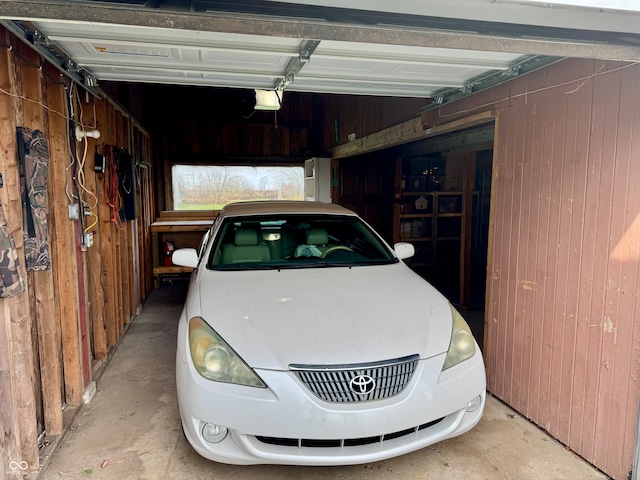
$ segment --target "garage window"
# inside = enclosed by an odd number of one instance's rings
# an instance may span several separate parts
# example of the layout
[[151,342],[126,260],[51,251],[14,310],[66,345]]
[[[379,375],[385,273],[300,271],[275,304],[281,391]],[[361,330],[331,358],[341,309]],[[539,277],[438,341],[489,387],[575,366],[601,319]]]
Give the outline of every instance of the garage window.
[[238,166],[209,166],[176,165],[172,167],[173,210],[217,210],[229,203],[237,201],[266,200],[304,200],[304,170],[302,166],[278,166],[260,167]]

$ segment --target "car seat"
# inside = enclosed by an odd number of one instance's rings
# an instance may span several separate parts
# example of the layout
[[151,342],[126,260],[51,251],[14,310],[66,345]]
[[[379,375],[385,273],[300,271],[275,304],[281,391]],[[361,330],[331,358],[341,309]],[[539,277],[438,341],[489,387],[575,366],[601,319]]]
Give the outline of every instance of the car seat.
[[245,263],[269,261],[271,258],[269,247],[265,244],[258,242],[258,233],[255,229],[245,228],[239,228],[235,233],[233,244],[224,245],[222,252],[222,264],[228,264]]
[[319,257],[326,248],[329,241],[327,230],[323,228],[308,228],[306,235],[306,243],[298,246],[295,253],[295,257],[305,256],[310,257],[314,256]]

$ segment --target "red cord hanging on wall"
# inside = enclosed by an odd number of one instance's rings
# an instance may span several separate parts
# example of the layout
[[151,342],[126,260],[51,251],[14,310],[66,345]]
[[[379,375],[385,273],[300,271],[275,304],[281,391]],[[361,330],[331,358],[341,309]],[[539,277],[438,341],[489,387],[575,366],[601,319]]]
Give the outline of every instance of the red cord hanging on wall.
[[122,222],[120,216],[120,212],[123,204],[119,189],[119,181],[116,161],[112,145],[105,145],[104,154],[106,162],[106,168],[104,180],[105,186],[105,200],[111,209],[111,213],[110,222],[112,222],[118,230],[122,229]]

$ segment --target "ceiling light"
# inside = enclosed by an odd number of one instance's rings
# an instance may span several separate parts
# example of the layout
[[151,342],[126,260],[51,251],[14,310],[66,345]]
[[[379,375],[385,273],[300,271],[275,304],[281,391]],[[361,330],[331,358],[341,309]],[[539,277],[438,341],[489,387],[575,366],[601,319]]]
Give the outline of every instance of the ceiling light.
[[255,105],[255,110],[268,110],[272,111],[279,110],[281,106],[281,98],[282,92],[271,90],[263,90],[255,89],[256,102]]

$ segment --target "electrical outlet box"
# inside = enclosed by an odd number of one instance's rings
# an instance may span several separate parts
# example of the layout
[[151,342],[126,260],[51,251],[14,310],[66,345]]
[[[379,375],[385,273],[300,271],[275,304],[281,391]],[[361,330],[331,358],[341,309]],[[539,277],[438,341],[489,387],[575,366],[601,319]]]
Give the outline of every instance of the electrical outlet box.
[[103,174],[105,171],[106,163],[104,155],[102,155],[98,153],[96,153],[94,157],[94,170],[96,173]]
[[74,220],[80,219],[79,218],[79,206],[77,203],[73,203],[68,205],[68,215],[69,219]]
[[84,247],[88,248],[93,246],[93,233],[89,232],[85,232],[83,235],[83,243]]

